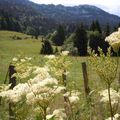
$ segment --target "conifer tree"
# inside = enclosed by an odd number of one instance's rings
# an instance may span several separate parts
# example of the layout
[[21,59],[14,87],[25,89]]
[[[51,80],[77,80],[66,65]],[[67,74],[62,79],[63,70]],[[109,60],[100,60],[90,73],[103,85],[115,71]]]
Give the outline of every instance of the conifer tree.
[[103,33],[102,32],[99,21],[97,19],[96,21],[92,21],[90,28],[91,31],[99,31],[99,33]]
[[94,28],[98,31],[100,32],[98,33],[102,33],[102,32],[99,21],[97,19],[95,22],[95,27],[97,28]]
[[90,28],[91,31],[95,31],[96,27],[95,23],[96,22],[92,21]]
[[84,28],[83,24],[81,24],[79,28],[78,26],[75,32],[75,36],[74,45],[78,50],[78,54],[81,56],[86,56],[87,54],[87,45],[88,43],[87,34]]
[[110,27],[108,23],[107,23],[105,31],[105,36],[109,36],[110,32]]
[[41,54],[48,55],[53,54],[53,49],[51,43],[47,40],[45,40],[42,45],[42,47],[40,51]]
[[63,45],[63,44],[65,40],[65,31],[63,26],[61,25],[60,25],[57,30],[57,32],[54,38],[56,39],[53,39],[53,43],[57,46],[59,46]]

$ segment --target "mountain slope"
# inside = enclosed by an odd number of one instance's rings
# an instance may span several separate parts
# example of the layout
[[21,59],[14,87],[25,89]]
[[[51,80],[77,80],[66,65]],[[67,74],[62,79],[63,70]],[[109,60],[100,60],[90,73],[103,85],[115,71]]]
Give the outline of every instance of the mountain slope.
[[2,16],[2,13],[7,13],[9,17],[15,18],[15,20],[19,21],[19,22],[22,26],[22,31],[26,31],[26,29],[28,26],[33,27],[37,29],[39,29],[40,33],[43,33],[51,31],[59,24],[63,23],[66,24],[79,24],[80,22],[84,22],[85,24],[90,25],[91,21],[94,20],[98,19],[102,26],[108,23],[112,26],[113,26],[117,25],[120,21],[120,17],[110,14],[106,12],[101,9],[94,6],[86,5],[82,5],[71,7],[66,7],[62,5],[57,5],[57,6],[50,4],[52,5],[45,5],[41,4],[41,5],[33,3],[28,0],[0,0],[0,16]]
[[47,31],[54,27],[56,24],[56,23],[53,19],[45,17],[42,15],[38,8],[38,5],[28,1],[29,0],[0,0],[0,16],[3,16],[16,19],[21,25],[23,30],[21,31],[26,31],[26,29],[28,26],[33,27],[36,29],[38,29],[42,32]]
[[89,24],[92,20],[94,20],[98,19],[102,25],[103,24],[109,23],[113,25],[119,24],[118,23],[120,20],[120,18],[118,16],[110,14],[106,12],[101,9],[94,6],[86,5],[82,5],[71,7],[66,7],[61,5],[57,5],[57,6],[50,4],[52,5],[41,5],[39,6],[39,10],[43,12],[41,13],[45,16],[49,16],[47,17],[55,19],[58,22],[64,22],[68,23],[69,21],[69,23],[73,22],[74,23],[78,22],[83,21]]

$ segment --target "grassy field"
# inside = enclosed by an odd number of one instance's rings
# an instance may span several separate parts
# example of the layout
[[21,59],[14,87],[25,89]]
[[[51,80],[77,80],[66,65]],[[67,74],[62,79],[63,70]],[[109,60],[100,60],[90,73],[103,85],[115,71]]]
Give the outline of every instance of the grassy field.
[[[37,64],[43,60],[43,56],[40,56],[39,51],[40,53],[41,43],[42,45],[40,36],[38,40],[34,39],[31,38],[31,36],[20,33],[7,31],[0,31],[0,83],[3,83],[5,79],[8,67],[12,58],[20,54],[24,54],[26,56],[34,57],[35,59],[34,63],[35,62]],[[78,83],[77,86],[78,87],[81,89],[83,89],[83,79],[81,63],[85,61],[87,62],[87,58],[79,57],[70,57],[72,64],[70,68],[70,73],[68,77],[68,80],[71,81],[70,83],[74,81],[74,82]],[[96,85],[100,86],[99,78],[93,70],[88,66],[88,74],[90,81],[90,83],[91,85],[95,83]],[[73,86],[73,84],[69,84],[72,86]],[[95,81],[97,80],[98,82]]]
[[[8,68],[9,65],[13,57],[17,56],[17,55],[21,54],[25,56],[32,57],[34,58],[34,63],[39,65],[40,63],[44,61],[44,56],[43,56],[39,54],[42,43],[40,36],[38,40],[34,39],[31,38],[31,36],[20,33],[7,31],[0,31],[0,84],[2,84],[4,83]],[[69,59],[71,62],[72,63],[69,69],[70,74],[69,74],[67,78],[68,84],[67,84],[70,89],[75,89],[80,90],[80,91],[83,95],[81,99],[81,104],[83,104],[85,103],[84,85],[83,78],[81,62],[86,62],[87,64],[88,75],[89,81],[89,85],[91,90],[95,90],[96,93],[100,90],[104,88],[105,90],[105,87],[96,73],[92,69],[92,67],[88,65],[88,61],[87,57],[69,57]],[[61,106],[62,103],[58,100],[60,102],[55,103],[54,107],[55,106]],[[95,112],[98,114],[99,111]],[[3,111],[3,107],[1,111]],[[118,81],[118,77],[117,80],[115,81]],[[97,100],[97,97],[96,98]]]
[[[0,31],[0,62],[1,60],[0,65],[0,82],[2,83],[4,80],[6,75],[7,69],[12,58],[18,55],[19,54],[23,54],[29,56],[35,56],[39,55],[39,53],[41,45],[41,39],[37,40],[35,39],[31,39],[31,36],[26,35],[21,33],[14,32],[4,31]],[[18,40],[17,38],[18,36]]]
[[[18,55],[19,54],[24,54],[26,56],[34,57],[35,59],[35,63],[39,64],[43,57],[39,54],[41,46],[41,38],[37,39],[39,40],[33,39],[30,38],[32,37],[21,33],[6,31],[0,31],[0,63],[0,83],[3,83],[5,79],[8,67],[12,58]],[[73,81],[75,81],[79,84],[76,84],[80,87],[78,88],[82,88],[83,86],[84,85],[80,83],[83,83],[82,76],[81,62],[85,60],[85,58],[75,57],[70,57],[70,59],[72,62],[72,64],[70,68],[70,75],[68,76],[68,80],[72,82]],[[16,38],[18,37],[19,39]]]

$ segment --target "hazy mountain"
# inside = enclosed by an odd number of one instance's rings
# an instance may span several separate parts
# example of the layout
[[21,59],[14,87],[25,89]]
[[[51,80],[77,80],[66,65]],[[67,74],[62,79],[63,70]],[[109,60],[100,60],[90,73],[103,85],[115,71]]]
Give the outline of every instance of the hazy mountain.
[[56,21],[54,21],[54,19],[49,18],[42,15],[41,13],[42,13],[39,9],[39,5],[33,3],[28,1],[29,0],[0,0],[0,16],[5,16],[6,18],[6,16],[10,18],[13,18],[18,21],[21,25],[23,30],[21,31],[24,31],[28,26],[33,27],[40,30],[43,33],[50,30],[56,26]]
[[82,21],[87,23],[87,24],[91,23],[92,20],[98,19],[101,24],[104,24],[109,23],[113,25],[115,25],[119,23],[120,19],[120,17],[119,17],[115,15],[110,14],[97,7],[89,5],[82,5],[71,7],[66,7],[62,5],[57,5],[57,6],[50,4],[52,5],[39,5],[39,10],[42,11],[42,15],[46,16],[50,18],[52,18],[58,22],[73,23],[79,22]]
[[106,25],[104,24],[108,23],[112,26],[117,25],[120,21],[120,17],[108,13],[97,7],[88,5],[82,5],[71,7],[66,7],[62,5],[47,5],[41,4],[41,5],[33,3],[28,0],[0,0],[0,17],[3,12],[8,14],[9,16],[14,18],[17,19],[24,28],[24,29],[28,26],[41,29],[42,32],[51,30],[55,28],[58,24],[63,23],[69,24],[73,23],[77,24],[81,22],[83,22],[87,24],[88,25],[90,24],[92,20],[94,20],[98,19],[101,24],[102,25]]

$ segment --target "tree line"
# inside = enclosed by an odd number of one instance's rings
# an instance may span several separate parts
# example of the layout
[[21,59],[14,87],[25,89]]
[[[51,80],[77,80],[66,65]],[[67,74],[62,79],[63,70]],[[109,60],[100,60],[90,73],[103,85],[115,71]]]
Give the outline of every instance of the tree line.
[[[34,19],[34,16],[30,16],[32,17],[28,19],[28,18],[26,15],[25,19],[17,17],[16,17],[13,15],[5,11],[0,9],[0,30],[6,30],[20,32],[30,35],[35,38],[38,39],[38,36],[42,34],[46,34],[47,31],[42,28],[42,26],[38,25],[34,25],[34,22],[33,24],[31,20],[31,23],[29,19]],[[41,20],[41,18],[38,18],[37,17],[37,22],[38,20],[39,19],[40,22]]]
[[[88,55],[88,47],[89,47],[96,52],[95,53],[99,54],[98,48],[100,47],[103,51],[105,55],[109,46],[109,45],[105,40],[106,37],[110,35],[113,31],[116,31],[119,26],[119,24],[116,28],[112,29],[109,24],[105,24],[107,25],[103,28],[103,26],[102,28],[98,20],[94,20],[96,21],[92,21],[91,25],[88,27],[87,27],[82,23],[79,25],[77,25],[73,33],[67,34],[66,29],[67,28],[63,25],[59,25],[57,29],[53,32],[48,34],[45,41],[43,41],[43,45],[41,50],[40,53],[43,54],[51,54],[56,53],[57,50],[58,52],[58,46],[61,46],[61,50],[68,50],[72,56],[73,55],[86,56]],[[56,46],[55,51],[53,50],[52,45]],[[117,55],[112,51],[111,52],[113,56]],[[48,49],[49,48],[51,49]]]
[[[59,25],[56,29],[52,29],[48,34],[40,28],[40,26],[36,27],[34,26],[30,26],[25,24],[21,24],[19,21],[19,18],[16,18],[9,14],[4,11],[0,10],[0,30],[7,30],[21,32],[25,33],[37,39],[39,35],[42,35],[46,36],[46,39],[43,45],[41,52],[42,54],[46,54],[48,53],[50,54],[58,52],[58,46],[61,46],[61,49],[70,51],[71,56],[72,55],[86,56],[88,55],[87,48],[88,50],[88,46],[93,50],[95,50],[95,53],[99,54],[98,49],[98,47],[101,47],[104,53],[106,54],[107,50],[107,49],[109,46],[109,45],[106,41],[105,43],[105,38],[112,32],[116,30],[120,25],[119,23],[115,28],[111,28],[108,22],[104,27],[100,25],[99,21],[97,20],[92,21],[90,26],[86,26],[86,25],[82,23],[78,25],[79,24],[65,24]],[[56,46],[55,49],[55,51],[53,50],[52,45]],[[112,54],[115,55],[115,54],[112,50]],[[42,32],[40,31],[42,30]]]

